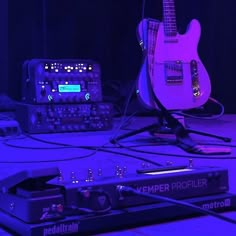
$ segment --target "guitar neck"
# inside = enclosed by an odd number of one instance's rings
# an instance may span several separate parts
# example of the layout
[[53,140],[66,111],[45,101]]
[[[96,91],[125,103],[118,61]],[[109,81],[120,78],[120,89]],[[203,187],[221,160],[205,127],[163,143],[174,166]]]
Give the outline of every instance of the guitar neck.
[[175,4],[174,0],[163,0],[163,15],[164,31],[166,36],[171,37],[175,37],[177,34],[176,15],[175,10]]
[[148,58],[149,64],[148,62],[149,67],[149,71],[150,75],[152,75],[154,71],[155,52],[156,43],[157,35],[157,34],[159,23],[155,21],[151,21],[151,19],[148,23]]

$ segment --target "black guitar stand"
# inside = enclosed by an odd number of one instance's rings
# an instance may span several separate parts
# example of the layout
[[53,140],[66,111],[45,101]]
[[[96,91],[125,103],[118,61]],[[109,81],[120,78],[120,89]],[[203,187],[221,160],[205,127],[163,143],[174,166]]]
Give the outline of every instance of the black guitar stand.
[[[223,147],[217,147],[211,148],[196,144],[189,135],[191,133],[219,139],[225,142],[231,142],[231,138],[216,135],[195,130],[186,128],[175,118],[170,114],[171,120],[171,126],[172,127],[168,128],[161,126],[161,124],[157,122],[139,129],[127,133],[116,137],[110,140],[111,144],[116,144],[121,140],[135,135],[141,133],[148,131],[151,134],[160,132],[161,133],[171,133],[176,135],[176,145],[181,148],[187,152],[197,154],[212,155],[221,154],[219,155],[225,154],[229,154],[231,153],[231,149]],[[170,124],[169,122],[166,123]]]
[[166,126],[172,134],[176,135],[176,145],[188,152],[192,153],[201,154],[228,154],[231,152],[230,148],[226,148],[218,147],[214,148],[206,147],[196,144],[188,134],[193,133],[200,135],[216,138],[222,140],[226,142],[230,142],[231,138],[219,136],[190,129],[185,128],[185,126],[169,112],[159,100],[156,95],[153,89],[152,82],[150,74],[149,65],[150,65],[149,61],[148,52],[148,31],[145,32],[143,27],[142,36],[143,37],[138,40],[143,42],[142,47],[144,54],[144,62],[146,73],[145,73],[147,85],[147,92],[152,100],[155,106],[153,107],[157,107],[160,109],[156,109],[158,119],[160,120],[155,123],[147,126],[116,137],[111,139],[110,142],[114,144],[123,139],[143,132],[148,131],[152,134],[157,133],[162,130]]
[[113,144],[119,143],[117,142],[121,140],[147,131],[151,134],[164,133],[172,133],[173,135],[173,130],[176,137],[176,145],[183,149],[184,150],[190,153],[210,155],[208,154],[228,154],[230,153],[230,149],[226,148],[209,148],[196,144],[189,135],[191,133],[205,136],[218,139],[223,141],[226,142],[231,142],[231,138],[216,135],[186,128],[176,119],[179,124],[172,129],[167,127],[162,126],[162,122],[160,123],[157,122],[139,129],[127,133],[116,137],[109,141]]
[[113,144],[117,144],[121,140],[128,137],[147,131],[151,133],[156,133],[161,130],[164,126],[163,125],[163,121],[165,121],[169,130],[173,134],[175,134],[176,138],[176,145],[181,148],[187,152],[197,154],[213,155],[222,154],[231,154],[231,149],[227,147],[206,147],[195,143],[189,135],[191,133],[197,134],[222,140],[225,142],[231,142],[231,138],[220,136],[199,131],[185,128],[183,124],[177,119],[164,107],[155,94],[152,87],[150,77],[148,72],[148,76],[149,92],[151,93],[153,100],[158,106],[161,110],[156,112],[158,112],[159,122],[149,125],[140,129],[129,132],[111,139],[110,142]]

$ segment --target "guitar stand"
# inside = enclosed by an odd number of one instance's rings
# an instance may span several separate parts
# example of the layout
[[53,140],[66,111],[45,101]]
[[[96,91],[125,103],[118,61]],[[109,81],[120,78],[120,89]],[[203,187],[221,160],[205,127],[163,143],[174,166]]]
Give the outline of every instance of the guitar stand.
[[[156,134],[164,128],[166,123],[169,130],[172,134],[176,135],[176,145],[188,152],[198,154],[228,154],[231,152],[231,148],[221,147],[206,147],[196,144],[189,135],[191,133],[216,138],[230,143],[230,138],[215,135],[189,129],[188,129],[165,108],[154,90],[155,81],[160,78],[154,77],[158,72],[154,73],[155,69],[155,65],[159,62],[156,57],[156,53],[161,53],[155,50],[157,42],[157,33],[159,30],[159,21],[148,19],[141,22],[138,27],[138,38],[143,51],[144,58],[142,67],[138,79],[138,87],[139,93],[143,88],[143,93],[139,96],[144,102],[148,101],[148,106],[161,112],[158,113],[159,122],[150,125],[134,131],[121,135],[110,140],[113,144],[118,142],[119,140],[147,131],[153,134]],[[194,59],[190,61],[191,71],[190,79],[192,80],[192,84],[198,83],[198,70],[196,60]],[[168,74],[168,68],[163,71],[166,80],[175,76],[183,78],[183,70],[180,74],[179,69],[176,69],[174,74]],[[165,57],[161,55],[162,60],[160,62],[172,67],[172,65],[176,66],[175,60],[171,61],[169,56]],[[170,11],[167,15],[175,19]],[[210,92],[208,85],[206,88],[207,93]],[[170,64],[165,64],[165,61],[170,62]],[[173,33],[170,29],[169,33]],[[169,25],[170,21],[166,23]],[[193,90],[197,88],[196,86]]]
[[231,149],[227,147],[207,147],[200,145],[196,144],[191,138],[189,135],[191,133],[219,139],[225,142],[231,142],[231,138],[216,135],[203,132],[185,128],[185,127],[178,122],[176,123],[177,125],[173,128],[172,129],[167,127],[162,126],[163,124],[163,118],[160,123],[157,123],[157,122],[139,129],[137,130],[131,131],[125,134],[116,137],[110,140],[111,143],[114,144],[118,143],[120,140],[133,136],[137,134],[142,133],[147,131],[152,134],[163,133],[174,133],[176,136],[176,145],[186,151],[190,153],[199,154],[209,155],[222,154],[229,154],[231,153]]

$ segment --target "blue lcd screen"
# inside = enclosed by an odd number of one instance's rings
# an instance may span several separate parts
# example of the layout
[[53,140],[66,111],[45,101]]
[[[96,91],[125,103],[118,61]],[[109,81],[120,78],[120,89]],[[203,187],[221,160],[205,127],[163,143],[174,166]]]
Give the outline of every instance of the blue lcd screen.
[[77,85],[72,84],[74,85],[69,84],[71,85],[58,85],[58,88],[59,92],[81,92],[81,86],[77,84]]

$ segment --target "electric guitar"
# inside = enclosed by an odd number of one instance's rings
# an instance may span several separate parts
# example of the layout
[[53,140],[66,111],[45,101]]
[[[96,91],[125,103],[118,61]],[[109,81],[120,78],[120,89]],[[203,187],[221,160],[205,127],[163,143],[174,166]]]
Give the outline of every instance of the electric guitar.
[[195,19],[191,21],[185,34],[179,34],[177,31],[174,0],[163,0],[163,23],[153,19],[143,19],[139,24],[137,29],[138,39],[143,51],[144,57],[143,63],[137,81],[137,95],[143,104],[150,108],[159,109],[153,98],[153,93],[167,110],[180,110],[196,108],[207,102],[211,92],[211,85],[208,73],[199,57],[197,49],[201,32],[201,27],[199,21]]

